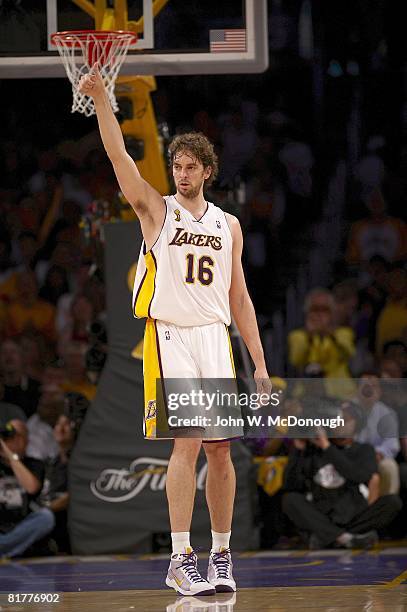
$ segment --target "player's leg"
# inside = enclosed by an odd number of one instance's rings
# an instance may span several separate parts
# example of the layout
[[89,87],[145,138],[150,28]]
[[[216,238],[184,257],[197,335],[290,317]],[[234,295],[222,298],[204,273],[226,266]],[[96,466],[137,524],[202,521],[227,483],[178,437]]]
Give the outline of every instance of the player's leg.
[[[169,510],[173,548],[166,581],[167,586],[171,587],[183,595],[195,595],[199,594],[210,595],[215,593],[215,589],[199,573],[197,567],[197,557],[190,544],[190,531],[196,484],[196,462],[201,446],[201,438],[187,438],[175,437],[174,444],[167,472],[166,488]],[[165,379],[189,378],[194,379],[199,377],[194,360],[188,348],[188,329],[178,328],[173,325],[156,321],[156,340],[161,362],[161,373]],[[169,435],[173,435],[170,429]]]
[[173,550],[166,580],[167,585],[183,595],[210,595],[215,593],[215,588],[201,576],[197,568],[197,556],[190,545],[190,529],[196,486],[196,463],[201,445],[201,439],[191,439],[175,438],[174,445],[167,472],[166,489],[169,509]]
[[[208,579],[217,591],[236,591],[236,586],[232,573],[232,562],[229,544],[231,529],[236,483],[235,472],[230,453],[230,441],[208,441],[203,443],[208,463],[208,468],[206,484],[206,497],[211,519],[212,537],[212,544],[208,569]],[[199,329],[200,351],[199,360],[202,378],[206,380],[210,388],[212,380],[217,388],[222,379],[230,380],[235,378],[235,373],[231,346],[228,331],[224,324],[219,323]],[[225,391],[230,391],[229,385],[225,382],[226,386]],[[221,435],[233,433],[229,430]]]
[[212,545],[209,559],[208,574],[208,579],[218,592],[236,591],[236,584],[233,578],[232,571],[233,567],[229,544],[230,540],[236,484],[235,470],[230,455],[230,441],[208,442],[203,444],[207,459],[208,467],[206,486],[206,497],[211,520],[212,538]]
[[[228,533],[231,529],[236,483],[235,471],[230,454],[230,441],[223,441],[221,442],[207,442],[203,444],[208,464],[208,469],[206,483],[206,497],[211,521],[212,531],[219,533]],[[230,542],[227,542],[227,548]]]
[[189,536],[195,494],[196,482],[196,464],[201,445],[201,440],[194,438],[188,439],[176,437],[167,472],[166,489],[169,508],[171,530],[172,534],[188,532],[188,541],[183,542],[184,546],[178,547],[178,551],[174,548],[173,552],[182,552],[184,547],[190,547]]

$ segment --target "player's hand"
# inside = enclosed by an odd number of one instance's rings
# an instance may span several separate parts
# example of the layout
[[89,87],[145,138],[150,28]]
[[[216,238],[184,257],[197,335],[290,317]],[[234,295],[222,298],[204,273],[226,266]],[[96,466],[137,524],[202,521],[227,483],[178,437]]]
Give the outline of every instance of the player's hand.
[[[270,396],[272,391],[272,384],[268,374],[266,368],[256,368],[254,374],[254,378],[256,385],[256,389],[258,394],[265,394]],[[261,405],[268,405],[269,401],[260,401]]]
[[82,76],[78,84],[77,88],[80,93],[93,97],[94,99],[104,94],[105,88],[103,80],[98,68],[96,62],[88,74]]

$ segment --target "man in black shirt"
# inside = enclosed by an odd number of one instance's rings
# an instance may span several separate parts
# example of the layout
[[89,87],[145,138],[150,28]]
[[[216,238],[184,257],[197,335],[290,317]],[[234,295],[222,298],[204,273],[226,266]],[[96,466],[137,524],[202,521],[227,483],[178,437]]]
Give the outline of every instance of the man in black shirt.
[[374,448],[368,444],[362,444],[352,441],[358,422],[358,413],[351,403],[345,403],[342,408],[342,415],[345,422],[340,438],[328,439],[325,430],[319,430],[314,438],[307,440],[294,440],[294,451],[291,455],[285,473],[285,494],[283,498],[283,510],[299,529],[310,534],[309,548],[323,548],[335,544],[346,548],[371,546],[378,538],[375,530],[387,526],[401,509],[401,501],[397,495],[382,496],[370,505],[360,489],[364,487],[367,493],[367,485],[373,475],[378,472]]
[[20,555],[35,542],[52,531],[55,521],[53,513],[46,508],[36,509],[35,500],[41,490],[44,469],[41,461],[25,455],[28,436],[25,424],[16,418],[6,424],[0,424],[1,435],[0,440],[0,556],[14,557]]

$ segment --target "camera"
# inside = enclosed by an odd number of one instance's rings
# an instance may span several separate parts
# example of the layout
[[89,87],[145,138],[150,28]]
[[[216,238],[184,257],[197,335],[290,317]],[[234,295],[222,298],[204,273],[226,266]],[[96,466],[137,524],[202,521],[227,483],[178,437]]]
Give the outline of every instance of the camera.
[[0,426],[0,437],[1,439],[6,440],[12,438],[17,433],[16,430],[12,424],[9,423],[4,426]]

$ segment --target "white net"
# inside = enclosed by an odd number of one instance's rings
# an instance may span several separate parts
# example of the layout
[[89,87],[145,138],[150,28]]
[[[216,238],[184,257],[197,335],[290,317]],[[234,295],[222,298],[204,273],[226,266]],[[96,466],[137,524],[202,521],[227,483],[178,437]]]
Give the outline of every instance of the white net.
[[130,46],[136,42],[136,36],[133,32],[115,31],[91,31],[77,32],[73,31],[56,33],[52,37],[53,42],[57,47],[64,64],[67,74],[72,86],[73,100],[71,112],[80,112],[86,116],[90,116],[95,113],[95,106],[92,98],[79,92],[77,88],[80,78],[88,72],[96,62],[104,82],[111,105],[114,112],[118,112],[118,106],[114,92],[116,78]]

